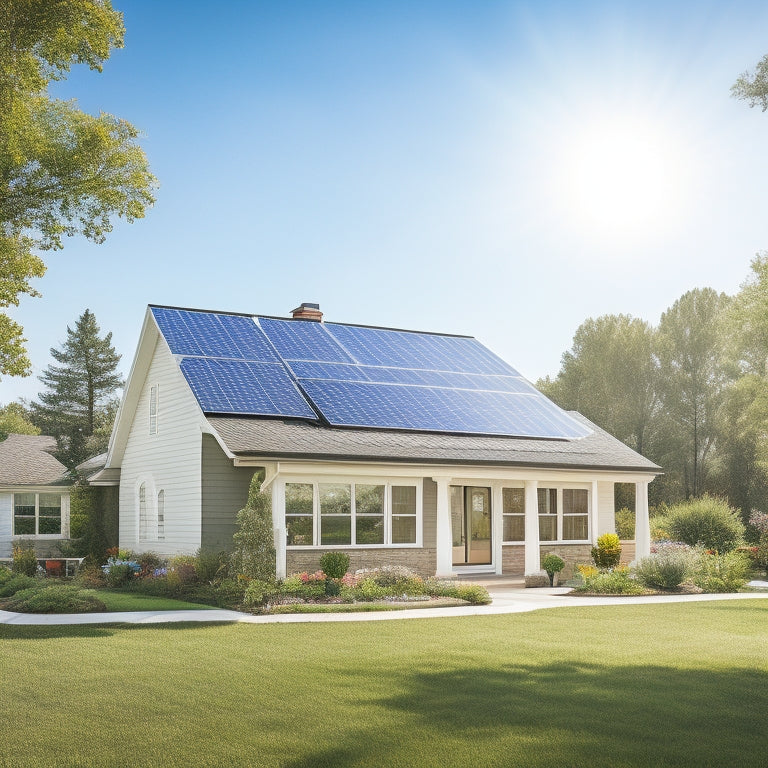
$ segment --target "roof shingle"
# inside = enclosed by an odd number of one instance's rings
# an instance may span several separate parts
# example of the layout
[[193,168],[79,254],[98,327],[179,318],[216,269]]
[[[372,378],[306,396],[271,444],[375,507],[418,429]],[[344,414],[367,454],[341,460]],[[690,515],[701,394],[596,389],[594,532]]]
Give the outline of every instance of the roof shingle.
[[0,486],[25,486],[66,485],[70,484],[66,467],[50,454],[57,446],[55,438],[48,436],[9,434],[6,440],[0,442]]

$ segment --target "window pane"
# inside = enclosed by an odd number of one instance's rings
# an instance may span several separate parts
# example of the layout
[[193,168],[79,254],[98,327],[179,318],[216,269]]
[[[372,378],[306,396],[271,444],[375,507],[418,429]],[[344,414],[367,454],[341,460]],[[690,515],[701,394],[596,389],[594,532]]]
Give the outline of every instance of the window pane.
[[40,516],[55,517],[61,517],[61,496],[57,494],[47,494],[41,493],[39,499],[39,512]]
[[330,545],[351,544],[351,516],[323,516],[321,520],[321,545]]
[[563,489],[563,510],[564,514],[588,514],[588,491],[585,489]]
[[363,515],[369,514],[373,515],[384,515],[384,485],[374,485],[356,484],[355,489],[355,495],[356,515]]
[[557,493],[556,489],[550,489],[540,488],[537,489],[538,501],[538,508],[539,514],[555,514],[557,511]]
[[416,486],[392,486],[392,515],[401,515],[416,514]]
[[61,518],[40,516],[39,521],[39,534],[61,534]]
[[525,500],[524,489],[512,488],[502,488],[503,500],[503,513],[514,513],[523,514],[525,511]]
[[525,524],[523,515],[504,515],[503,520],[503,541],[525,541]]
[[313,488],[312,484],[307,484],[287,483],[285,487],[285,500],[286,514],[309,515],[313,515]]
[[557,520],[556,516],[539,516],[539,535],[540,541],[555,541],[557,532]]
[[574,515],[572,516],[564,516],[563,521],[563,538],[566,540],[588,540],[588,515]]
[[21,493],[19,494],[14,494],[14,513],[17,515],[35,515],[35,493]]
[[313,544],[313,516],[286,516],[286,539],[287,545],[306,546]]
[[319,484],[320,508],[321,515],[351,515],[351,486],[347,484]]
[[392,521],[392,544],[407,543],[416,543],[416,516],[393,516]]
[[363,517],[359,516],[356,519],[356,544],[384,544],[384,518],[382,514],[381,516],[367,516]]
[[35,535],[35,517],[14,517],[14,535]]

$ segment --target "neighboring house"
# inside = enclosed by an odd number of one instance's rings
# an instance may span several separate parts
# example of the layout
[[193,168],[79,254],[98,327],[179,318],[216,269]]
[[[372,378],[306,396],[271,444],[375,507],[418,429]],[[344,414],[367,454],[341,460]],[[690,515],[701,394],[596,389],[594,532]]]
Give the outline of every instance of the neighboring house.
[[10,434],[0,445],[0,558],[10,558],[14,542],[31,542],[38,557],[57,556],[58,545],[69,536],[69,499],[71,481],[65,466],[51,455],[57,446],[54,437],[16,434]]
[[598,535],[614,531],[614,483],[636,484],[636,555],[649,552],[648,485],[661,469],[579,415],[564,412],[474,338],[323,322],[318,305],[302,304],[289,319],[149,306],[104,466],[90,482],[119,485],[120,546],[142,551],[153,550],[165,555],[231,547],[236,511],[245,505],[249,483],[256,468],[265,470],[264,491],[271,494],[279,575],[317,567],[321,553],[330,550],[346,550],[353,568],[402,563],[425,575],[479,572],[520,575],[539,571],[541,553],[556,552],[569,562],[587,562]]

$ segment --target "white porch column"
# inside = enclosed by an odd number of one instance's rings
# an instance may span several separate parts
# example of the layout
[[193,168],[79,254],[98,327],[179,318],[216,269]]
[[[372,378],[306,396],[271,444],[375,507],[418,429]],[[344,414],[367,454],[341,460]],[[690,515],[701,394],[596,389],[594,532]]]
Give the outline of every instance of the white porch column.
[[541,572],[538,508],[538,480],[525,480],[525,575]]
[[648,487],[649,481],[636,482],[635,515],[635,559],[638,560],[650,554],[650,529],[648,503]]
[[272,510],[274,543],[276,555],[276,578],[283,579],[287,576],[286,549],[285,512],[284,497],[284,482],[275,480],[271,485]]
[[495,573],[500,576],[503,572],[503,550],[502,546],[503,534],[503,495],[501,483],[497,482],[492,484],[492,501],[491,505],[492,513],[492,543],[493,549],[492,560],[494,564]]
[[590,539],[593,544],[597,543],[597,537],[602,534],[599,530],[599,508],[598,485],[597,481],[592,481],[591,486],[591,520],[590,525],[591,531],[591,535]]
[[437,503],[436,538],[437,558],[436,575],[440,577],[453,576],[453,540],[450,501],[450,495],[449,478],[443,477],[433,477],[437,485]]

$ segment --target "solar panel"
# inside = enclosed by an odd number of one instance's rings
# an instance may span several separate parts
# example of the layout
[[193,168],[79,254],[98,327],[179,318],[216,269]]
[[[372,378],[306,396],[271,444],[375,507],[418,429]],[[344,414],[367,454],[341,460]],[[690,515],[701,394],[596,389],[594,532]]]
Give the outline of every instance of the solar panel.
[[203,412],[249,415],[280,416],[316,419],[316,415],[280,363],[264,363],[226,359],[185,357],[179,365]]
[[526,436],[543,438],[584,437],[590,432],[543,396],[473,390],[454,390],[441,388],[340,381],[308,380],[301,383],[304,389],[331,425],[477,434]]
[[330,323],[324,326],[357,363],[365,365],[457,372],[519,376],[518,372],[472,338],[342,325]]
[[266,362],[281,362],[260,329],[251,317],[205,312],[153,307],[152,312],[173,354],[242,359]]
[[279,354],[286,360],[319,361],[325,362],[352,363],[356,362],[342,348],[327,331],[325,324],[309,321],[279,320],[268,318],[259,318],[259,325]]
[[591,431],[548,400],[516,371],[473,338],[384,329],[153,307],[154,317],[172,352],[182,358],[179,366],[204,412],[318,420],[318,412],[327,423],[337,426],[565,439],[585,437]]

